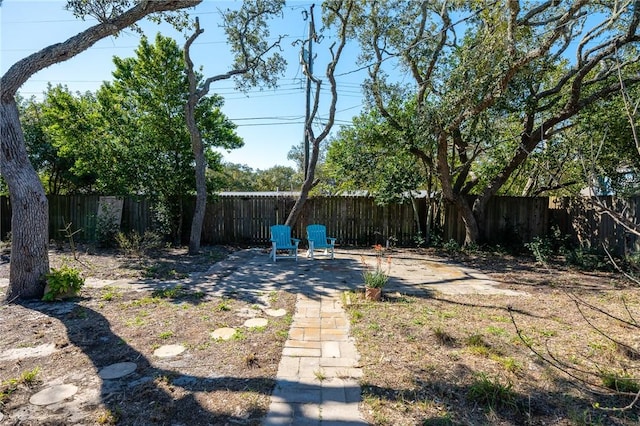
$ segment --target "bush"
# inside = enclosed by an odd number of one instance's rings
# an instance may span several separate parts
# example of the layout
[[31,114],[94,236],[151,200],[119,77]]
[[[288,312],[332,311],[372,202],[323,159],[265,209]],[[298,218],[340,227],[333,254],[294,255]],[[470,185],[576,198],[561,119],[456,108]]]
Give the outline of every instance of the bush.
[[84,279],[80,276],[80,272],[78,269],[66,266],[63,266],[58,269],[52,269],[50,273],[45,276],[47,283],[45,289],[45,293],[42,300],[47,301],[53,301],[63,298],[76,296],[84,284]]
[[605,269],[608,265],[607,260],[601,252],[600,254],[597,250],[581,247],[576,249],[568,251],[566,254],[566,262],[571,265],[576,266],[581,269],[589,271]]
[[548,239],[537,236],[530,242],[524,244],[532,253],[538,263],[543,265],[547,264],[553,252],[552,247],[552,242]]
[[460,246],[456,240],[454,239],[450,239],[450,240],[443,244],[443,249],[448,252],[456,252],[460,251]]
[[147,230],[142,237],[137,231],[133,231],[127,234],[120,232],[116,235],[116,241],[120,249],[126,256],[139,257],[151,251],[161,248],[163,244],[162,237],[156,233]]

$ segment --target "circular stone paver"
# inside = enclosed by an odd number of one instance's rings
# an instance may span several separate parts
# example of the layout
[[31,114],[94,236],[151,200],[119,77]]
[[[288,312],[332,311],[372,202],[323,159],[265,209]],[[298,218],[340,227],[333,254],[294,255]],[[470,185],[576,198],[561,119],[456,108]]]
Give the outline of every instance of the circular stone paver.
[[123,362],[110,365],[104,368],[99,371],[99,376],[104,380],[117,379],[123,377],[132,373],[137,369],[137,364],[130,362]]
[[211,333],[211,337],[215,339],[229,340],[230,339],[235,335],[236,331],[234,328],[226,327],[222,328],[220,328],[215,330]]
[[47,388],[31,396],[29,401],[31,404],[41,406],[48,405],[60,402],[76,394],[78,389],[77,386],[69,384],[64,384],[62,385],[58,385]]
[[267,326],[268,322],[269,321],[265,318],[253,318],[249,319],[244,322],[244,326],[249,328],[262,327],[263,327]]
[[187,349],[183,345],[179,345],[164,345],[158,348],[154,352],[154,356],[161,358],[167,358],[179,355]]
[[285,309],[267,309],[263,312],[268,315],[274,317],[281,317],[283,316],[287,313]]

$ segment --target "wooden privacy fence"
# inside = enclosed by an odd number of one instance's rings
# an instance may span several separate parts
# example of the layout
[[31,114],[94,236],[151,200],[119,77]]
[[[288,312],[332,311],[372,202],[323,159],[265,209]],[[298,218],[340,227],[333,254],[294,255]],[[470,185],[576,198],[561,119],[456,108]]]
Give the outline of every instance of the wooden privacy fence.
[[[387,238],[393,236],[402,244],[409,245],[417,232],[411,204],[398,204],[383,206],[376,205],[372,198],[364,197],[315,197],[309,199],[305,205],[297,224],[292,231],[293,236],[304,239],[306,225],[314,223],[321,223],[327,226],[327,233],[338,239],[339,244],[348,245],[368,245],[385,242]],[[208,204],[203,230],[202,241],[208,243],[234,243],[267,245],[270,238],[270,226],[274,224],[283,224],[295,203],[295,198],[272,196],[226,196]]]
[[[464,225],[455,207],[448,205],[439,208],[435,201],[423,198],[416,200],[416,215],[411,202],[378,206],[373,198],[356,196],[314,197],[309,199],[293,232],[294,236],[304,239],[304,230],[307,224],[316,223],[326,224],[329,236],[336,236],[340,245],[364,245],[383,244],[392,236],[398,245],[407,246],[413,245],[419,229],[425,229],[428,207],[436,210],[436,225],[444,241],[453,239],[461,243],[464,239]],[[494,197],[487,207],[486,235],[489,243],[516,244],[531,241],[534,237],[547,235],[553,225],[564,235],[570,235],[576,242],[597,248],[603,241],[619,253],[634,249],[638,240],[608,216],[599,213],[586,203],[561,199],[550,203],[547,197],[528,198],[524,197]],[[202,237],[202,244],[235,244],[268,245],[270,225],[284,222],[296,200],[293,196],[241,194],[217,196],[208,203]],[[83,196],[49,196],[50,224],[50,237],[57,240],[65,239],[64,226],[71,224],[70,230],[79,232],[73,237],[80,241],[95,241],[100,206],[106,197],[81,195]],[[150,201],[137,197],[123,197],[121,207],[120,228],[123,232],[136,231],[140,233],[153,228],[153,211]],[[11,214],[8,198],[3,196],[0,200],[0,237],[4,240],[10,230]],[[628,220],[635,221],[640,215],[640,197],[624,201],[625,205],[613,206],[620,211],[624,211]],[[188,241],[194,202],[193,196],[184,199],[183,243]],[[614,199],[604,196],[603,202],[611,204]]]
[[[583,247],[601,251],[603,245],[611,252],[621,256],[640,250],[640,238],[626,227],[636,228],[634,224],[640,223],[640,197],[621,199],[609,196],[594,198],[558,198],[550,200],[550,225],[557,227],[561,235],[568,235],[575,244]],[[607,211],[614,213],[608,215]]]
[[[549,202],[547,197],[511,197],[501,196],[490,199],[486,208],[485,234],[487,242],[491,244],[506,244],[515,246],[530,241],[535,237],[545,235],[549,228]],[[465,235],[465,227],[458,209],[452,205],[445,205],[439,226],[442,230],[442,236],[445,241],[453,239],[460,243],[464,241]],[[469,197],[468,201],[471,205],[474,201],[473,197]]]

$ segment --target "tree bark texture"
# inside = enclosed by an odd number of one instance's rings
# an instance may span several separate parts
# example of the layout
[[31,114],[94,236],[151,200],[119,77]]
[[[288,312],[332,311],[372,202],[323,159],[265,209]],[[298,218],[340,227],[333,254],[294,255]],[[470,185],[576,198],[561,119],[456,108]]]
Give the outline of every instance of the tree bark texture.
[[2,144],[0,161],[1,171],[9,187],[12,216],[11,260],[10,267],[10,285],[6,294],[7,301],[17,298],[39,298],[43,296],[45,282],[44,275],[49,272],[48,249],[48,201],[38,175],[30,163],[25,146],[16,103],[11,98],[8,102],[3,100],[0,104],[0,133]]
[[0,79],[0,139],[1,145],[0,170],[8,185],[12,210],[12,243],[9,287],[7,293],[7,300],[34,298],[41,297],[44,291],[44,275],[49,271],[48,248],[48,202],[38,175],[29,161],[23,134],[20,123],[15,97],[18,90],[33,74],[51,65],[65,61],[88,49],[99,40],[117,33],[152,13],[175,10],[195,6],[203,0],[160,0],[139,2],[127,11],[112,19],[97,24],[61,43],[51,45],[15,63]]

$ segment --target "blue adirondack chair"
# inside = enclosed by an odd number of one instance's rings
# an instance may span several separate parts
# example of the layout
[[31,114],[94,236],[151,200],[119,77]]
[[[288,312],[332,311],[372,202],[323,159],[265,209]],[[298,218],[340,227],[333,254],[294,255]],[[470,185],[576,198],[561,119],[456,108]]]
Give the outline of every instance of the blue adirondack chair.
[[275,225],[271,227],[271,242],[272,246],[270,255],[275,263],[277,258],[283,256],[277,256],[277,251],[288,251],[289,257],[294,256],[297,263],[297,255],[299,240],[291,237],[291,230],[290,226],[284,225]]
[[307,239],[309,243],[309,249],[307,253],[307,257],[314,258],[314,250],[323,250],[325,255],[331,254],[331,259],[334,259],[334,250],[336,238],[326,236],[326,226],[318,224],[314,224],[312,225],[308,225],[306,229],[307,235]]

